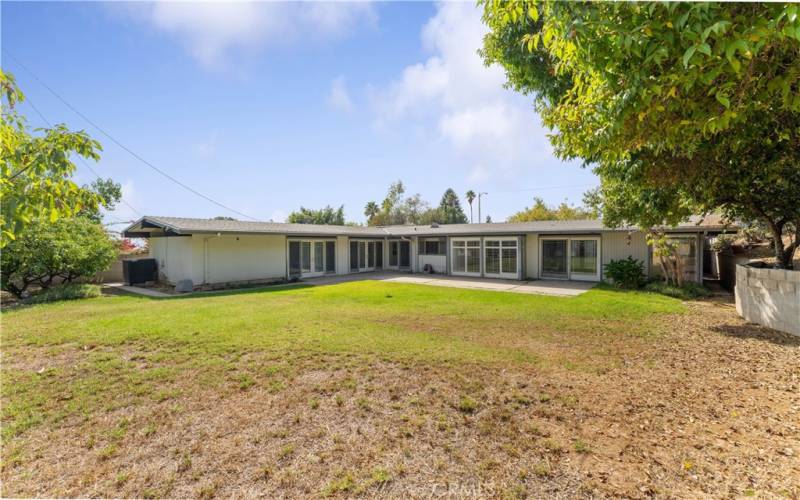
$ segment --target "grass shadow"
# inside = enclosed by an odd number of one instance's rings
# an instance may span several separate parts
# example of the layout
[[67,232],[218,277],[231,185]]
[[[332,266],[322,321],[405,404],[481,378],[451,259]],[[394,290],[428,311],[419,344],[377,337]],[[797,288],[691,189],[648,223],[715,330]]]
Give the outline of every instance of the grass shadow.
[[246,288],[223,290],[199,291],[185,294],[175,295],[164,297],[156,297],[143,295],[119,289],[120,288],[105,287],[103,291],[105,295],[121,295],[143,299],[159,301],[166,301],[194,299],[258,293],[270,293],[310,288],[316,285],[301,283],[294,283],[290,284],[285,284],[266,286]]
[[750,323],[742,325],[724,325],[711,327],[711,330],[733,338],[744,339],[754,339],[783,346],[792,347],[800,347],[800,336],[796,336],[791,334],[755,324]]

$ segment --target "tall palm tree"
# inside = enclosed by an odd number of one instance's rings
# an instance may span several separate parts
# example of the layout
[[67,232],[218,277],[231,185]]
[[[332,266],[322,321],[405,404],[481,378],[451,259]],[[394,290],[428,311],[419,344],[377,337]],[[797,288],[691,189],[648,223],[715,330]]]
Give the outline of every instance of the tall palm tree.
[[468,190],[465,196],[470,206],[470,223],[474,222],[473,221],[473,210],[472,206],[473,202],[476,197],[476,193],[472,190]]
[[364,214],[367,218],[367,223],[370,224],[375,216],[379,213],[379,208],[376,202],[370,200],[365,207]]

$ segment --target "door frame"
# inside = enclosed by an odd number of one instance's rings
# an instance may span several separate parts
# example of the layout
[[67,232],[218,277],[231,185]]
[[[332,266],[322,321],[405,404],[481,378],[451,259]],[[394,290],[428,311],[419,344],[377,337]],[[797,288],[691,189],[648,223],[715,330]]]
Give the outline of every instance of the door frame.
[[[482,264],[483,276],[488,278],[507,279],[519,280],[520,258],[520,243],[518,237],[483,237],[482,246]],[[499,241],[501,246],[497,247],[500,251],[499,257],[500,273],[491,273],[487,272],[486,259],[488,248],[485,241]],[[502,268],[503,259],[502,254],[503,249],[502,242],[504,241],[511,241],[515,242],[515,246],[513,247],[516,251],[516,265],[513,272],[505,272]]]
[[[483,244],[482,237],[450,237],[450,274],[456,276],[481,277],[483,276]],[[466,271],[467,267],[467,249],[476,247],[469,247],[465,244],[464,267],[465,271],[461,272],[454,271],[455,255],[455,243],[458,241],[478,241],[479,245],[477,248],[479,255],[479,272],[470,272]]]
[[[337,247],[335,239],[327,238],[298,238],[295,237],[286,239],[287,276],[290,274],[291,269],[290,262],[290,246],[294,241],[300,245],[300,278],[318,277],[326,275],[336,274],[337,260]],[[322,243],[322,272],[317,272],[313,271],[316,250],[315,243]],[[310,272],[304,272],[302,269],[303,247],[303,243],[309,243],[310,253]],[[333,271],[327,271],[327,252],[326,247],[328,243],[334,244]]]
[[[348,254],[347,265],[348,273],[354,273],[371,272],[376,270],[385,268],[384,255],[383,256],[385,242],[381,239],[357,238],[350,238],[348,242]],[[364,259],[365,266],[353,269],[351,265],[352,245],[355,243],[360,252],[362,243],[365,250]],[[377,250],[378,244],[380,244],[381,262],[382,266],[377,266]],[[369,266],[370,243],[372,243],[373,262],[373,266]],[[361,260],[357,258],[357,263]]]
[[[386,253],[385,257],[384,268],[393,270],[404,271],[412,269],[412,245],[410,240],[398,239],[390,239],[385,242]],[[406,244],[408,248],[409,262],[408,266],[400,266],[401,258],[401,244]],[[397,245],[397,265],[391,265],[391,253],[393,245]]]
[[[543,279],[573,281],[601,281],[602,269],[602,257],[601,253],[602,243],[602,236],[598,235],[589,235],[585,236],[539,236],[539,278]],[[543,271],[544,260],[543,257],[543,245],[544,241],[552,241],[557,240],[566,241],[566,276],[562,278],[556,277],[543,277]],[[572,254],[572,241],[579,240],[581,241],[590,240],[596,241],[597,246],[596,265],[596,269],[595,273],[573,273],[571,264]]]

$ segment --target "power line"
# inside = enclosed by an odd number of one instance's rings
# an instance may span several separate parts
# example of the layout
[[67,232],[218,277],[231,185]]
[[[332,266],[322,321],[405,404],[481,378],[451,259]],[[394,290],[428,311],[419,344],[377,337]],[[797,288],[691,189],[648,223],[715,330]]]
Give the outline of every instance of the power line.
[[257,219],[237,210],[223,204],[190,187],[146,160],[123,144],[78,110],[40,79],[17,58],[3,47],[2,51],[8,55],[23,69],[66,106],[80,117],[99,131],[118,146],[127,152],[136,159],[168,179],[192,193],[226,210],[252,220],[256,221]]
[[[48,127],[52,128],[54,126],[52,124],[26,95],[26,101],[28,104],[44,122]],[[82,156],[78,155],[78,159],[93,173],[98,180],[103,180],[100,176],[94,169]],[[141,217],[143,214],[135,208],[127,201],[120,195],[120,201],[129,208],[135,213]]]

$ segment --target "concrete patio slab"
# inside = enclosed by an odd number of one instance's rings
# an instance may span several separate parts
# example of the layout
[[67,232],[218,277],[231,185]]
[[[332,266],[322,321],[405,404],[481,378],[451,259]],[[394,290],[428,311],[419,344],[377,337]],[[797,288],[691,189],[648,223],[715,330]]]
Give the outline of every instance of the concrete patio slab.
[[584,282],[549,280],[520,281],[499,279],[460,277],[453,276],[392,273],[366,273],[341,276],[332,276],[307,279],[302,282],[314,285],[327,285],[353,281],[372,280],[400,283],[425,285],[506,292],[563,296],[577,296],[592,288],[596,284],[591,282]]
[[121,283],[107,283],[103,285],[130,293],[151,297],[160,298],[174,296],[169,294],[155,290],[145,288],[141,287],[132,286],[128,286]]

